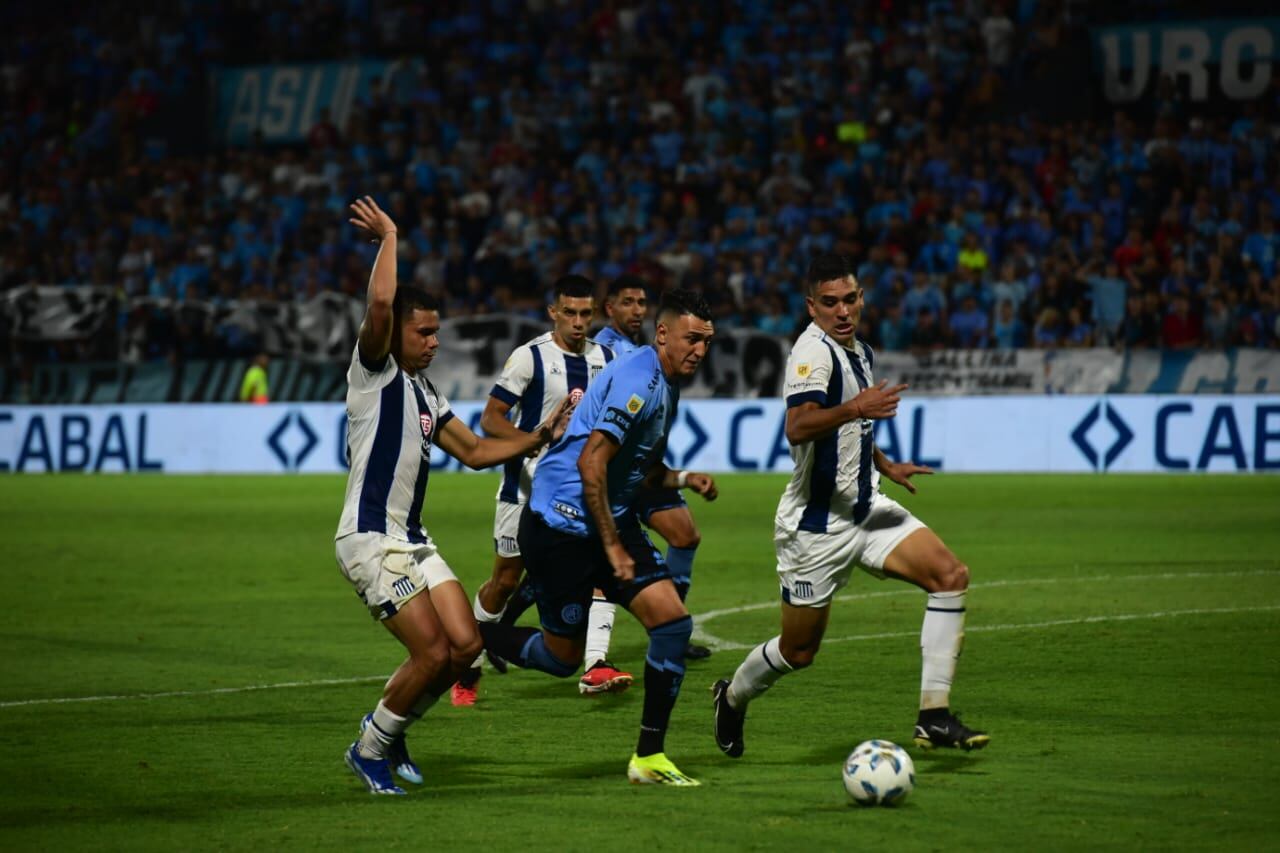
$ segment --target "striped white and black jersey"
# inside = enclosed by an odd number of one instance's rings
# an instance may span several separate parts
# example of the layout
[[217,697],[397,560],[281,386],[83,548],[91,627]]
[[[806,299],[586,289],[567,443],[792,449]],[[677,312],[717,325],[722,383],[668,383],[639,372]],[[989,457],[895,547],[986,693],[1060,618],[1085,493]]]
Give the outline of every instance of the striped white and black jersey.
[[[873,420],[863,418],[841,425],[833,434],[791,447],[795,470],[778,504],[775,526],[787,531],[827,532],[832,527],[865,521],[879,483],[879,473],[874,466]],[[826,335],[816,324],[811,323],[794,345],[786,365],[784,392],[788,409],[812,401],[827,409],[853,398],[872,383],[873,349],[855,339],[853,349],[847,349]]]
[[[513,351],[490,395],[511,406],[509,417],[520,430],[530,432],[543,422],[564,397],[573,396],[576,403],[589,384],[614,357],[613,351],[589,338],[582,355],[566,352],[554,342],[552,333],[547,332],[518,347]],[[509,461],[505,465],[497,499],[507,503],[527,503],[533,476],[538,461],[536,457]]]
[[358,532],[378,532],[408,542],[429,542],[421,517],[429,477],[431,444],[453,415],[448,402],[434,387],[424,372],[406,373],[389,355],[381,366],[365,366],[356,347],[347,375],[347,451],[349,471],[345,502],[335,538]]

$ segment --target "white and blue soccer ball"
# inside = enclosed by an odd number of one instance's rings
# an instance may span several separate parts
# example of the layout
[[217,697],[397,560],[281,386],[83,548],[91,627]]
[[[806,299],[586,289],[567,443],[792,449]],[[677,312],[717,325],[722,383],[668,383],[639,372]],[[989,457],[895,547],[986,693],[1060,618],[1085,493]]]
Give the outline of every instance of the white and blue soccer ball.
[[854,803],[865,806],[882,805],[890,806],[900,804],[913,790],[915,782],[914,766],[911,758],[905,750],[890,741],[874,739],[859,744],[845,761],[842,776],[845,789]]

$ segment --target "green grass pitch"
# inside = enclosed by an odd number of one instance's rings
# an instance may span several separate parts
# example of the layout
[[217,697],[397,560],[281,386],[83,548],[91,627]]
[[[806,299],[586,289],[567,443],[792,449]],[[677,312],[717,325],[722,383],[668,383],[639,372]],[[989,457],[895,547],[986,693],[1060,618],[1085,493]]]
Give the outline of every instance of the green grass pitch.
[[[340,760],[401,650],[369,617],[334,566],[332,543],[344,482],[332,477],[0,477],[5,607],[0,643],[0,849],[699,850],[1275,849],[1280,833],[1280,629],[1280,477],[968,476],[942,474],[922,481],[918,497],[887,487],[941,534],[972,570],[967,639],[952,702],[971,724],[991,731],[993,744],[980,753],[914,754],[917,790],[901,808],[863,810],[848,805],[840,781],[841,760],[858,741],[875,736],[909,744],[918,689],[921,592],[857,573],[833,609],[829,640],[812,669],[786,679],[750,709],[744,759],[724,759],[712,743],[709,685],[737,668],[746,647],[772,635],[778,626],[770,525],[782,477],[723,476],[719,502],[693,506],[703,534],[689,606],[721,649],[708,661],[691,663],[668,739],[668,755],[705,785],[689,790],[630,787],[624,773],[639,721],[642,687],[620,696],[581,698],[573,682],[525,671],[485,676],[475,709],[439,705],[409,737],[428,782],[403,800],[369,797]],[[490,571],[493,476],[432,476],[424,518],[470,594]],[[612,658],[640,674],[645,638],[633,620],[620,614]]]

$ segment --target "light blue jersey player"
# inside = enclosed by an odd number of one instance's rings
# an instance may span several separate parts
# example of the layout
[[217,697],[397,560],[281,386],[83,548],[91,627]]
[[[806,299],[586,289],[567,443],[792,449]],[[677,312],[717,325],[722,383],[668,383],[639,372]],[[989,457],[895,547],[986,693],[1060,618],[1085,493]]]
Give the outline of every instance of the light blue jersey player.
[[[553,302],[547,307],[552,329],[513,350],[490,394],[479,423],[489,436],[517,438],[535,427],[566,395],[576,404],[615,354],[586,335],[595,313],[595,283],[579,275],[566,275],[555,281]],[[541,456],[513,460],[505,464],[495,503],[494,537],[495,559],[491,577],[480,588],[472,604],[477,622],[496,622],[504,617],[525,569],[517,541],[519,516],[528,500],[533,476]],[[579,686],[581,693],[623,691],[631,682],[631,675],[613,667],[606,659],[615,607],[602,599],[591,607],[595,638],[588,646],[604,650],[586,657],[587,672]],[[456,706],[475,705],[481,670],[479,658],[451,689],[451,702]],[[523,599],[516,599],[512,623],[526,605]],[[502,671],[504,663],[491,657],[491,661]]]
[[[643,487],[635,505],[637,515],[644,524],[659,534],[668,544],[666,559],[681,599],[687,597],[691,586],[693,563],[701,539],[690,509],[678,490]],[[645,280],[633,275],[622,275],[610,283],[604,309],[611,323],[595,336],[597,341],[611,348],[620,356],[642,346],[640,341],[647,308]],[[692,660],[710,657],[710,649],[690,643],[685,655]]]
[[632,783],[697,785],[664,755],[665,734],[685,670],[685,650],[693,625],[668,568],[637,519],[636,502],[641,487],[692,488],[709,500],[716,496],[715,483],[709,475],[669,470],[662,461],[666,440],[675,418],[679,397],[676,383],[693,375],[706,354],[713,331],[709,310],[700,296],[687,291],[668,292],[658,315],[654,345],[615,359],[586,391],[563,438],[551,446],[535,473],[531,500],[521,516],[518,538],[539,611],[541,630],[498,624],[479,625],[486,649],[505,659],[561,677],[575,673],[584,653],[587,612],[594,588],[633,613],[650,634],[644,679],[645,691],[640,736],[627,770]]

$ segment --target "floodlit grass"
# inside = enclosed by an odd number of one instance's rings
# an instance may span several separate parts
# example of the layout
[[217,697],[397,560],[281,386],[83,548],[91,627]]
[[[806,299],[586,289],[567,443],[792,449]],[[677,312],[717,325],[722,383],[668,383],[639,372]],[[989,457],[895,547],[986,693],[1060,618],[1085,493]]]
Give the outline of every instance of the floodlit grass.
[[[30,849],[825,849],[1261,849],[1274,847],[1280,828],[1275,796],[1280,762],[1280,477],[969,476],[943,474],[922,481],[920,496],[899,496],[972,567],[968,632],[953,702],[968,722],[994,735],[984,753],[926,754],[908,745],[918,688],[921,592],[857,574],[834,608],[826,646],[812,669],[787,678],[750,709],[745,757],[727,760],[713,746],[708,686],[735,669],[747,648],[778,630],[770,523],[782,477],[724,476],[720,502],[693,506],[703,532],[690,603],[700,628],[721,650],[689,668],[668,741],[668,754],[705,785],[692,791],[632,787],[623,775],[639,722],[642,686],[620,696],[581,698],[574,683],[524,671],[486,676],[473,710],[440,705],[410,735],[410,747],[429,778],[405,800],[368,797],[340,759],[401,650],[372,620],[336,570],[331,541],[343,493],[340,477],[0,477],[1,572],[10,605],[0,631],[0,849]],[[491,566],[492,476],[433,475],[424,518],[444,554],[472,594]],[[838,774],[845,753],[869,736],[907,744],[919,771],[916,793],[899,809],[862,810],[847,805]],[[620,614],[612,658],[639,675],[646,641],[635,622]]]

